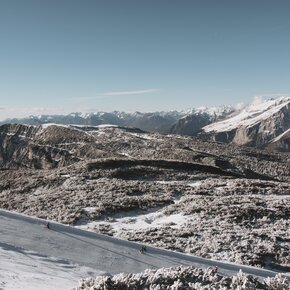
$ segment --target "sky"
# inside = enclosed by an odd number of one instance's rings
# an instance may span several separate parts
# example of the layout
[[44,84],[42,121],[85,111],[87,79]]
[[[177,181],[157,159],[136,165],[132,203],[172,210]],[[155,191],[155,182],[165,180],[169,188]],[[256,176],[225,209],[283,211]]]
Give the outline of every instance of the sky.
[[41,114],[60,114],[74,112],[110,111],[117,110],[130,112],[137,111],[176,110],[202,106],[211,106],[246,103],[256,96],[272,97],[290,94],[290,0],[284,0],[136,0],[0,0],[0,119]]

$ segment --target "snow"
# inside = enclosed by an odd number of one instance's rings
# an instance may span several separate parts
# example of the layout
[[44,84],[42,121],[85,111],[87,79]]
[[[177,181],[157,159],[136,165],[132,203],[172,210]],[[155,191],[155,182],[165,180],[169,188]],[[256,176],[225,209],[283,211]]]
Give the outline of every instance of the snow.
[[100,124],[102,125],[98,125],[94,127],[101,128],[107,128],[116,127],[120,127],[118,125],[108,124]]
[[[274,276],[278,273],[267,270],[224,262],[211,260],[147,246],[146,255],[139,252],[140,244],[89,232],[52,222],[50,224],[50,231],[44,227],[46,221],[6,211],[0,209],[0,253],[1,257],[0,270],[0,289],[9,290],[14,289],[31,290],[38,289],[47,290],[70,289],[77,284],[77,280],[86,277],[93,277],[107,273],[114,274],[124,272],[131,273],[137,273],[149,268],[157,268],[183,265],[204,268],[218,266],[220,274],[227,275],[234,275],[241,269],[246,273],[260,277]],[[153,223],[161,222],[165,217],[161,215],[157,216],[153,213],[139,218],[138,223],[148,223],[153,216]],[[184,216],[175,214],[172,219],[167,219],[167,221],[178,223],[184,222]]]
[[72,289],[77,284],[79,279],[85,278],[102,274],[102,272],[86,267],[72,264],[56,258],[43,256],[33,251],[28,251],[18,248],[4,246],[0,244],[0,254],[1,258],[0,269],[0,289],[11,290],[36,290],[40,289],[44,290],[61,289]]
[[138,137],[142,139],[149,140],[158,140],[157,138],[152,135],[147,134],[143,133],[142,134],[136,133],[129,133],[130,135]]
[[124,152],[120,152],[121,155],[131,158],[136,159],[134,157],[129,154]]
[[243,126],[247,127],[252,126],[258,123],[263,120],[265,120],[280,110],[285,106],[290,103],[290,97],[280,97],[282,98],[268,100],[264,102],[255,102],[244,108],[241,112],[234,116],[223,121],[217,122],[204,127],[203,130],[206,132],[213,132],[211,131],[217,132],[230,131],[238,127]]
[[46,129],[52,126],[55,126],[68,128],[71,126],[67,125],[54,123],[45,123],[47,124],[43,124],[40,126],[44,129]]
[[117,237],[121,235],[117,234],[125,230],[126,231],[132,231],[142,229],[146,229],[151,227],[160,228],[167,224],[174,224],[174,227],[179,227],[186,223],[189,216],[185,216],[181,214],[173,214],[169,216],[165,215],[164,213],[159,211],[155,212],[152,212],[144,214],[138,214],[136,210],[129,216],[116,218],[112,217],[111,221],[93,222],[88,223],[85,225],[78,226],[79,228],[86,229],[93,229],[97,225],[101,223],[103,225],[110,225],[115,233]]
[[203,183],[202,181],[196,181],[198,182],[190,183],[189,182],[188,186],[197,188],[201,186],[200,185],[204,184]]
[[290,128],[284,132],[272,140],[271,143],[277,142],[278,141],[282,138],[288,133],[290,132]]
[[226,113],[231,113],[229,112],[233,111],[233,107],[232,106],[228,106],[210,107],[205,107],[201,106],[203,107],[199,107],[194,110],[198,113],[206,113],[211,116],[218,116],[216,117],[222,116]]
[[179,182],[177,181],[168,181],[163,180],[159,181],[156,181],[157,183],[162,184],[175,184]]

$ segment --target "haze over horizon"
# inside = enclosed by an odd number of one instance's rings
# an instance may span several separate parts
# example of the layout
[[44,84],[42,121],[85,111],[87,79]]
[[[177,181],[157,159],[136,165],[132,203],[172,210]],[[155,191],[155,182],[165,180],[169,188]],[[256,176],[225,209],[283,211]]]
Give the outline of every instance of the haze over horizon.
[[159,0],[135,1],[131,0],[115,1],[111,0],[103,1],[52,0],[48,1],[26,0],[0,1],[0,34],[1,38],[0,71],[0,119],[42,114],[67,114],[73,112],[114,111],[158,111],[176,110],[204,106],[232,105],[250,102],[255,96],[276,97],[290,94],[289,75],[290,59],[289,55],[290,35],[289,1],[253,0],[237,1],[223,0],[187,1]]

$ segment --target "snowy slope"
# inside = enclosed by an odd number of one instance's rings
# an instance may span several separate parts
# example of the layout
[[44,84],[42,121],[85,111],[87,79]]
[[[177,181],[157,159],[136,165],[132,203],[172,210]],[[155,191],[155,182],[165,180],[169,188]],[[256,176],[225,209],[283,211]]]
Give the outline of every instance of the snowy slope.
[[[71,287],[70,279],[74,281],[84,274],[91,276],[105,272],[113,274],[123,272],[139,272],[149,268],[158,268],[182,265],[200,267],[218,266],[220,274],[227,275],[234,275],[241,269],[246,273],[261,277],[274,276],[278,273],[267,270],[215,261],[159,249],[148,246],[146,254],[140,254],[138,244],[80,230],[52,222],[50,231],[43,226],[46,221],[0,210],[0,216],[1,227],[0,236],[1,254],[5,257],[1,263],[1,289],[21,289],[25,290],[32,289],[57,289],[67,289]],[[17,261],[17,267],[12,268]],[[95,270],[90,273],[91,268]],[[77,269],[81,269],[79,274]]]
[[[290,127],[290,97],[279,97],[281,98],[266,100],[268,101],[257,100],[237,113],[222,121],[210,124],[202,128],[202,135],[207,137],[215,141],[219,141],[228,143],[232,142],[239,145],[266,147],[275,140],[288,131]],[[273,145],[271,149],[283,151],[289,150],[285,144],[285,148],[275,148]]]
[[83,266],[75,265],[63,260],[57,258],[49,257],[33,252],[10,246],[5,245],[1,243],[0,248],[1,263],[0,264],[0,289],[11,290],[32,290],[71,289],[76,286],[79,280],[86,278],[103,274],[101,271],[96,271],[93,269]]

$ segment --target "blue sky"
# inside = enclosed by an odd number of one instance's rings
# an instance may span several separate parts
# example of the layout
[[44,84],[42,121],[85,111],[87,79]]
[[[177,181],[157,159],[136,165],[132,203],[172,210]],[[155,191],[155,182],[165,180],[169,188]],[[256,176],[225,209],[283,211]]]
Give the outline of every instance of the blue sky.
[[290,1],[286,0],[226,0],[130,0],[0,0],[0,119],[33,114],[66,113],[79,111],[86,112],[100,110],[147,111],[180,109],[205,105],[210,106],[248,102],[256,95],[273,96],[290,95]]

